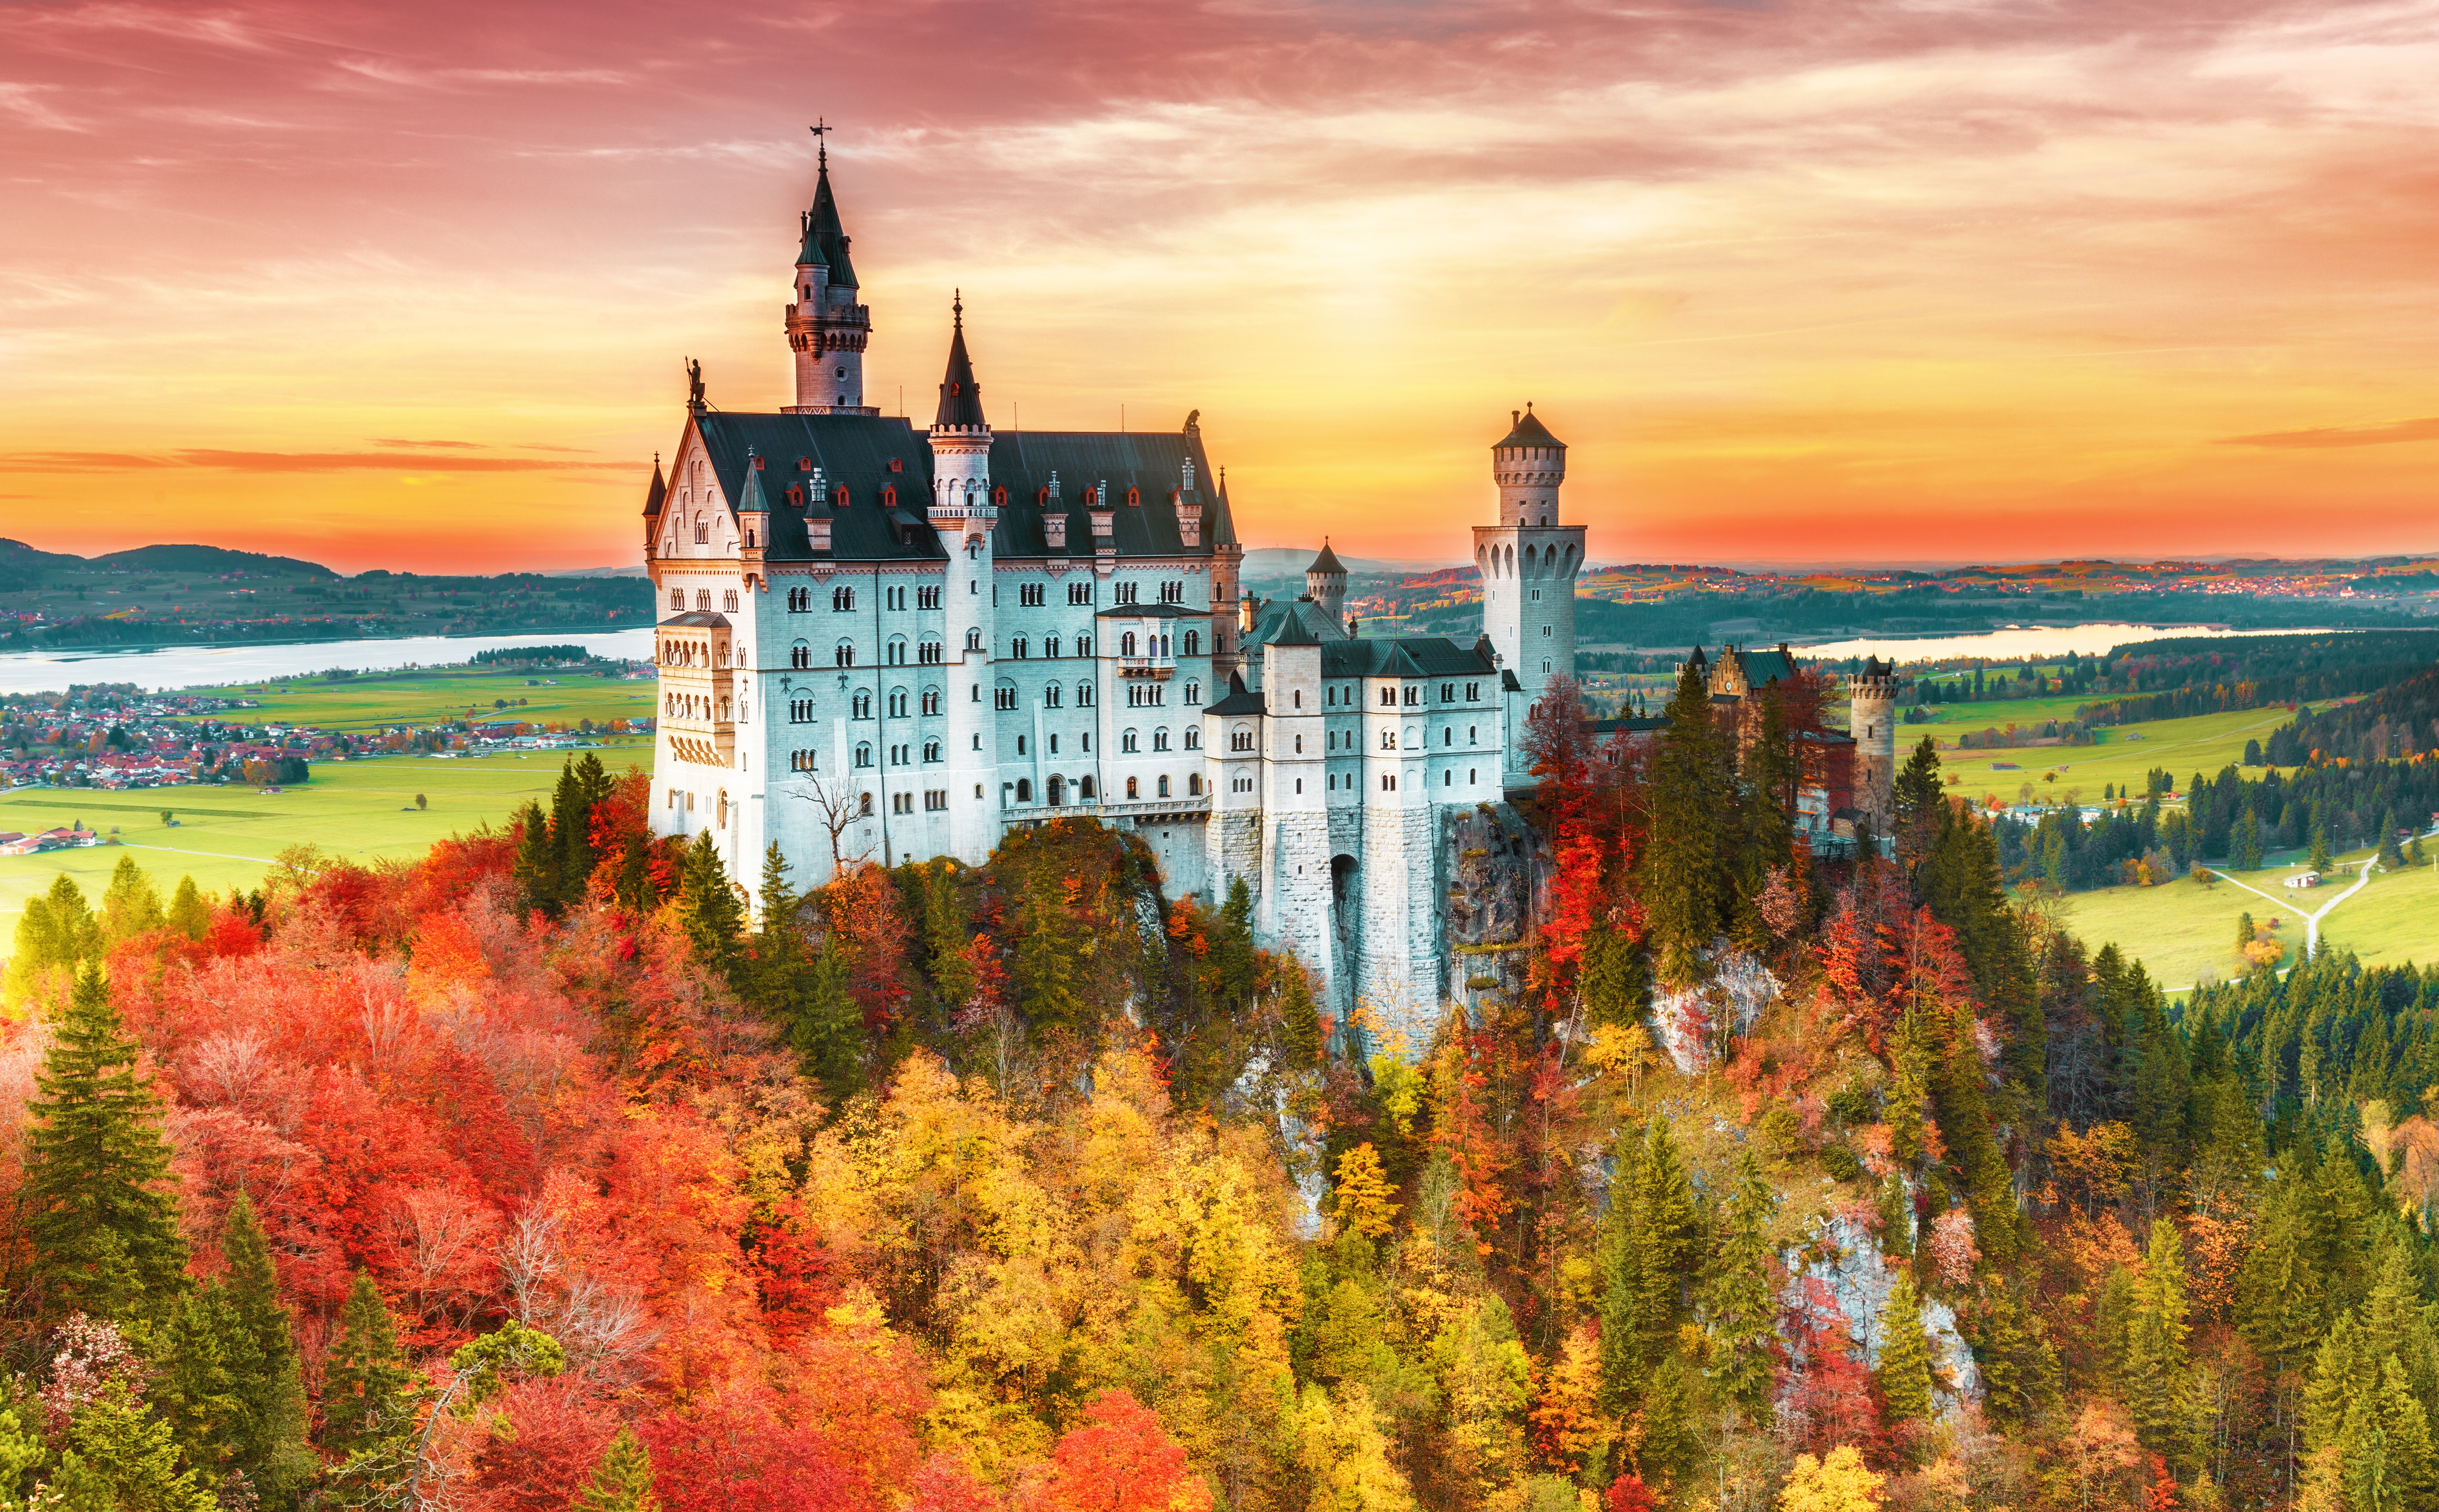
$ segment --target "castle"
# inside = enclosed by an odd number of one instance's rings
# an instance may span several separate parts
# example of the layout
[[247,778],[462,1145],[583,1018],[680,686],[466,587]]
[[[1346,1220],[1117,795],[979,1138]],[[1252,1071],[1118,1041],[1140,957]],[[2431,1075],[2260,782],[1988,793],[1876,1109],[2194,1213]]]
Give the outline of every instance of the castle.
[[1358,636],[1344,617],[1345,571],[1326,545],[1291,604],[1244,596],[1232,507],[1192,414],[1175,433],[1002,432],[990,425],[956,301],[935,413],[927,432],[863,402],[863,361],[871,334],[823,151],[784,313],[795,402],[765,414],[714,408],[694,367],[684,428],[666,473],[657,460],[644,508],[644,557],[662,616],[652,824],[661,834],[710,833],[733,877],[751,881],[774,841],[809,886],[846,863],[952,859],[980,864],[1008,830],[1086,817],[1136,833],[1158,857],[1169,891],[1218,898],[1244,879],[1263,942],[1291,949],[1323,978],[1324,1001],[1339,1013],[1360,999],[1425,1022],[1447,994],[1448,823],[1532,782],[1519,765],[1523,723],[1548,679],[1575,670],[1575,578],[1583,563],[1584,527],[1560,521],[1566,448],[1528,408],[1491,449],[1498,512],[1471,533],[1485,596],[1480,637]]

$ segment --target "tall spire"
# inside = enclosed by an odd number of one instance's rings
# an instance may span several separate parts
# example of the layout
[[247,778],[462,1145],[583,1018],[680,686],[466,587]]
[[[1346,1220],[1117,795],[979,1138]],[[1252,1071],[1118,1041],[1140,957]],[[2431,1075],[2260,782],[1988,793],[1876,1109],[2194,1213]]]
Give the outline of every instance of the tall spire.
[[849,239],[845,232],[832,187],[828,176],[826,134],[830,129],[824,122],[810,129],[817,137],[818,185],[810,209],[803,216],[803,239],[798,260],[800,266],[827,266],[829,274],[828,282],[834,287],[858,288],[858,282],[848,258]]
[[979,398],[979,388],[962,330],[961,290],[952,302],[952,339],[934,429],[983,429],[988,427]]

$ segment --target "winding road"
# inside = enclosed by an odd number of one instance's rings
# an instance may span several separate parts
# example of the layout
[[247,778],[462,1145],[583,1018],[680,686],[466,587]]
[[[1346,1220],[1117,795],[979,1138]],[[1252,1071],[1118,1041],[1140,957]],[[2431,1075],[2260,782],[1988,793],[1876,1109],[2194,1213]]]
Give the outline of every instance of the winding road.
[[[2366,885],[2377,859],[2376,855],[2358,863],[2362,869],[2356,882],[2330,899],[2316,911],[2304,916],[2307,926],[2307,935],[2303,958],[2309,959],[2316,953],[2319,924],[2323,916]],[[2219,872],[2218,876],[2232,884],[2282,906],[2288,906],[2292,899],[2285,900]],[[2342,869],[2333,865],[2332,870]]]

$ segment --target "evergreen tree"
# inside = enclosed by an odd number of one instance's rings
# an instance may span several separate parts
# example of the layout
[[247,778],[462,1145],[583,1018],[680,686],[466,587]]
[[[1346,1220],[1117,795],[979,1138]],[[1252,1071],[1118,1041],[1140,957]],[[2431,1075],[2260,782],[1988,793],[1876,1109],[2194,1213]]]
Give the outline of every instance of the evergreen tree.
[[1601,1370],[1604,1400],[1620,1414],[1634,1412],[1651,1387],[1653,1370],[1669,1352],[1684,1312],[1684,1279],[1698,1271],[1701,1234],[1691,1189],[1665,1120],[1655,1117],[1646,1137],[1626,1147],[1611,1184],[1611,1204],[1602,1260]]
[[529,800],[511,819],[519,839],[511,871],[511,879],[517,889],[520,906],[556,917],[561,902],[559,847],[550,833],[546,817],[538,804]]
[[2240,913],[2236,928],[2236,948],[2240,951],[2247,949],[2256,940],[2256,925],[2250,911]]
[[847,968],[834,930],[807,966],[802,992],[793,1004],[788,1023],[788,1038],[806,1072],[835,1100],[851,1095],[863,1085],[862,1056],[864,1040],[862,1012],[849,991]]
[[1278,1002],[1281,1017],[1282,1046],[1289,1065],[1308,1068],[1319,1064],[1324,1047],[1318,1012],[1308,974],[1291,954],[1280,963]]
[[1702,1296],[1711,1346],[1709,1377],[1718,1395],[1741,1408],[1751,1423],[1766,1423],[1776,1384],[1778,1312],[1772,1272],[1773,1254],[1767,1232],[1774,1199],[1750,1147],[1743,1153],[1718,1241],[1711,1253]]
[[315,1466],[306,1446],[308,1411],[289,1313],[280,1301],[273,1258],[249,1196],[240,1192],[232,1206],[222,1242],[228,1272],[222,1285],[251,1366],[238,1376],[234,1389],[243,1413],[233,1453],[266,1508],[276,1512],[293,1503],[311,1479]]
[[1648,770],[1649,840],[1643,854],[1643,897],[1660,977],[1672,986],[1691,986],[1702,973],[1702,955],[1728,924],[1733,898],[1721,863],[1730,830],[1723,795],[1730,792],[1729,766],[1705,682],[1690,662],[1683,667]]
[[1895,779],[1894,792],[1899,864],[1911,866],[1919,863],[1936,838],[1948,805],[1943,792],[1935,738],[1927,734],[1914,750]]
[[1881,1399],[1884,1421],[1890,1424],[1928,1418],[1932,1410],[1929,1343],[1922,1323],[1918,1300],[1911,1275],[1901,1271],[1893,1284],[1879,1322],[1880,1340],[1874,1378]]
[[649,1454],[632,1429],[623,1429],[605,1450],[594,1475],[574,1500],[573,1512],[659,1512],[660,1505],[652,1486],[652,1469]]
[[2418,824],[2405,850],[2405,859],[2408,863],[2417,866],[2423,864],[2427,858]]
[[1233,876],[1215,928],[1208,934],[1210,950],[1203,968],[1214,1005],[1225,1013],[1240,1013],[1255,990],[1255,952],[1252,927],[1253,904],[1247,881],[1240,875]]
[[582,901],[589,881],[602,857],[593,841],[593,813],[599,804],[610,796],[614,784],[596,755],[588,752],[563,765],[562,774],[555,787],[551,818],[551,834],[559,851],[557,870],[561,903],[574,904]]
[[2396,838],[2398,827],[2395,809],[2392,807],[2384,813],[2381,825],[2381,840],[2377,854],[2378,863],[2385,868],[2395,868],[2404,865],[2404,857]]
[[1069,904],[1066,884],[1054,866],[1043,861],[1030,866],[1022,892],[1010,975],[1018,996],[1018,1005],[1028,1023],[1051,1032],[1084,1028],[1090,1015],[1080,981],[1084,941],[1082,928]]
[[44,894],[28,898],[15,931],[7,977],[8,999],[20,1005],[47,984],[71,982],[80,964],[102,958],[104,945],[99,921],[89,909],[80,888],[69,874],[62,871]]
[[45,1506],[62,1512],[217,1512],[218,1498],[194,1468],[179,1468],[180,1450],[169,1422],[134,1397],[125,1381],[112,1380],[98,1397],[80,1408],[69,1423],[58,1470],[49,1483]]
[[191,940],[201,940],[209,930],[210,909],[189,875],[182,875],[168,909],[166,921],[169,926]]
[[746,979],[743,939],[744,911],[717,849],[710,828],[700,832],[685,853],[677,903],[679,924],[692,946],[696,962],[735,987]]
[[409,1375],[392,1318],[368,1273],[359,1270],[340,1317],[340,1331],[325,1361],[322,1400],[322,1450],[341,1464],[360,1455],[377,1456],[407,1424],[406,1407]]
[[251,1340],[244,1336],[223,1286],[214,1282],[191,1293],[164,1328],[158,1352],[162,1364],[154,1385],[157,1406],[172,1432],[187,1463],[201,1471],[204,1483],[216,1486],[240,1468],[236,1441],[245,1433],[245,1409],[240,1398],[240,1381],[258,1372],[260,1363]]
[[2326,828],[2316,822],[2311,832],[2311,850],[2309,862],[2310,870],[2326,873],[2333,863]]
[[2439,1463],[2434,1463],[2434,1448],[2427,1413],[2415,1395],[2400,1361],[2393,1355],[2382,1361],[2376,1406],[2365,1415],[2377,1423],[2377,1432],[2348,1447],[2348,1485],[2355,1506],[2364,1512],[2420,1512],[2439,1504]]
[[753,937],[750,1001],[776,1022],[793,1024],[810,984],[811,965],[799,922],[800,899],[788,880],[789,867],[778,842],[773,841],[766,849],[759,891],[760,920]]
[[2257,871],[2261,867],[2263,847],[2261,824],[2254,809],[2249,804],[2239,817],[2234,832],[2232,859],[2234,869],[2242,871]]
[[2188,1314],[2182,1250],[2176,1226],[2163,1217],[2153,1221],[2143,1275],[2135,1282],[2120,1389],[2147,1447],[2175,1457],[2187,1448],[2178,1440],[2186,1421],[2186,1402],[2190,1366],[2187,1352]]
[[114,943],[158,930],[165,923],[165,914],[157,889],[131,854],[121,854],[103,897],[102,932],[105,939]]
[[25,1195],[33,1267],[47,1306],[58,1314],[77,1309],[110,1318],[166,1318],[185,1291],[186,1245],[177,1225],[169,1151],[161,1133],[161,1098],[136,1066],[138,1048],[125,1034],[114,999],[98,965],[83,967],[37,1079],[38,1095],[28,1108],[34,1125],[27,1134]]

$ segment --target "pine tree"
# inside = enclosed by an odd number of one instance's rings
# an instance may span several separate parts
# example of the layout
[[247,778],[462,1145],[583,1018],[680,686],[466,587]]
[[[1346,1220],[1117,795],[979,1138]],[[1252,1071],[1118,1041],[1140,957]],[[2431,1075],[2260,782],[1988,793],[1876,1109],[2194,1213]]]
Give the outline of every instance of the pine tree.
[[260,1367],[256,1350],[240,1325],[223,1286],[214,1282],[191,1293],[162,1332],[158,1352],[163,1363],[154,1386],[156,1405],[171,1429],[187,1463],[199,1468],[208,1482],[216,1485],[239,1469],[237,1440],[245,1432],[245,1409],[239,1396],[239,1382]]
[[561,776],[555,786],[551,817],[551,833],[559,853],[557,869],[561,903],[572,904],[582,901],[590,879],[602,857],[592,842],[593,812],[610,794],[614,784],[596,754],[590,752],[563,765]]
[[237,1377],[236,1393],[243,1411],[241,1430],[235,1442],[235,1456],[266,1508],[274,1512],[293,1504],[311,1479],[315,1466],[306,1446],[308,1411],[289,1313],[280,1302],[274,1262],[249,1196],[240,1192],[232,1206],[222,1242],[228,1272],[223,1284],[239,1332],[250,1354],[251,1365]]
[[2236,948],[2241,952],[2254,943],[2257,931],[2252,916],[2248,911],[2240,913],[2236,928]]
[[1089,1011],[1080,982],[1084,943],[1081,927],[1069,905],[1066,885],[1055,867],[1045,859],[1031,865],[1022,892],[1010,974],[1017,991],[1019,1006],[1029,1024],[1051,1031],[1083,1028]]
[[679,924],[692,946],[696,962],[735,987],[745,975],[743,939],[744,912],[717,849],[710,829],[701,830],[685,854],[677,902]]
[[1879,1345],[1874,1378],[1881,1399],[1884,1421],[1892,1424],[1929,1417],[1931,1410],[1931,1379],[1928,1343],[1921,1318],[1918,1299],[1910,1274],[1900,1272],[1893,1284],[1879,1321]]
[[2395,809],[2392,807],[2384,813],[2381,825],[2381,841],[2377,855],[2378,863],[2383,867],[2393,869],[2404,865],[2404,857],[2396,838],[2398,827]]
[[113,943],[159,930],[166,918],[157,889],[131,854],[122,854],[116,865],[103,898],[102,931],[104,938]]
[[161,1135],[161,1098],[136,1066],[138,1048],[127,1036],[100,968],[88,964],[80,974],[37,1080],[38,1095],[27,1109],[35,1124],[27,1135],[25,1195],[33,1262],[47,1306],[59,1314],[77,1309],[110,1318],[166,1318],[185,1292],[187,1250],[177,1225],[169,1150]]
[[2439,1462],[2434,1462],[2434,1447],[2427,1412],[2415,1395],[2404,1367],[2394,1355],[2382,1361],[2377,1415],[2379,1427],[2379,1471],[2357,1501],[2361,1507],[2414,1512],[2439,1505]]
[[58,1471],[49,1482],[47,1505],[62,1512],[216,1512],[219,1501],[195,1468],[179,1468],[180,1450],[169,1422],[134,1397],[126,1382],[114,1380],[75,1414],[68,1428]]
[[2333,863],[2326,828],[2316,822],[2311,832],[2311,850],[2309,862],[2310,869],[2324,873],[2330,869]]
[[73,878],[62,871],[44,894],[27,899],[16,928],[8,965],[7,987],[8,1001],[21,1005],[48,985],[72,981],[78,966],[103,956],[103,942],[99,924]]
[[340,1331],[325,1361],[323,1389],[321,1448],[341,1463],[360,1454],[376,1455],[402,1428],[409,1376],[392,1318],[368,1273],[359,1270],[340,1317]]
[[540,805],[530,800],[512,818],[519,841],[510,874],[522,907],[555,917],[561,909],[561,895],[558,846],[550,834],[547,820]]
[[1935,739],[1927,734],[1911,754],[1895,780],[1894,791],[1899,863],[1910,866],[1920,861],[1938,833],[1946,804],[1940,775],[1940,767]]
[[753,939],[750,1001],[777,1023],[793,1023],[809,986],[811,965],[799,922],[800,900],[788,880],[789,865],[777,841],[771,842],[766,851],[759,892],[760,918]]
[[2254,810],[2249,804],[2237,820],[2234,834],[2232,859],[2234,869],[2247,872],[2260,870],[2262,863],[2262,834],[2260,822]]
[[1252,927],[1253,904],[1248,884],[1241,875],[1233,878],[1216,924],[1209,934],[1210,952],[1203,968],[1213,1004],[1223,1013],[1240,1013],[1255,993],[1256,977],[1255,952]]
[[1281,1017],[1282,1046],[1287,1064],[1300,1069],[1319,1064],[1324,1047],[1318,1011],[1308,974],[1291,955],[1280,963],[1278,1002]]
[[1704,680],[1691,662],[1682,668],[1649,770],[1650,838],[1643,856],[1643,897],[1661,979],[1673,986],[1688,986],[1700,978],[1703,955],[1727,924],[1732,901],[1722,863],[1729,827],[1723,798],[1730,791],[1728,764]]
[[2411,864],[2419,866],[2428,859],[2423,844],[2423,839],[2417,825],[2405,851],[2405,860]]
[[591,1481],[577,1494],[572,1512],[659,1512],[660,1504],[653,1491],[652,1469],[649,1454],[632,1429],[623,1429],[605,1450]]
[[166,921],[169,927],[191,940],[201,940],[209,930],[210,911],[190,875],[182,875],[168,910]]
[[852,1095],[863,1084],[862,1056],[864,1041],[862,1013],[848,987],[848,970],[834,930],[807,966],[803,989],[789,1019],[788,1039],[806,1071],[833,1100]]
[[2176,1226],[2163,1217],[2153,1221],[2143,1275],[2135,1282],[2121,1379],[2122,1393],[2145,1444],[2156,1451],[2178,1454],[2187,1447],[2178,1441],[2184,1425],[2190,1366],[2187,1353],[2188,1313],[2182,1249]]
[[1710,1337],[1710,1378],[1718,1395],[1741,1407],[1750,1422],[1766,1422],[1776,1382],[1778,1315],[1772,1273],[1773,1254],[1767,1231],[1774,1199],[1750,1147],[1744,1152],[1704,1282],[1703,1306]]
[[1604,1402],[1621,1415],[1635,1411],[1651,1385],[1654,1370],[1670,1350],[1684,1311],[1684,1279],[1698,1270],[1701,1235],[1691,1189],[1665,1120],[1655,1118],[1644,1139],[1627,1144],[1611,1184],[1611,1205],[1602,1258],[1602,1334],[1600,1345]]

